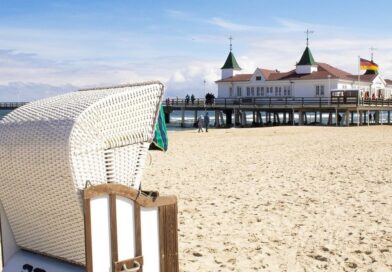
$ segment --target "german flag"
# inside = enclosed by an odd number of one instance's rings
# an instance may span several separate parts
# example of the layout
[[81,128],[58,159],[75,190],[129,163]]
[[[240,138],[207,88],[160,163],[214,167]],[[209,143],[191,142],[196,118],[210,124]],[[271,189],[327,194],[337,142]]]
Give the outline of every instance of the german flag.
[[377,64],[372,61],[371,61],[364,59],[360,58],[360,69],[363,70],[367,70],[378,71],[379,68]]

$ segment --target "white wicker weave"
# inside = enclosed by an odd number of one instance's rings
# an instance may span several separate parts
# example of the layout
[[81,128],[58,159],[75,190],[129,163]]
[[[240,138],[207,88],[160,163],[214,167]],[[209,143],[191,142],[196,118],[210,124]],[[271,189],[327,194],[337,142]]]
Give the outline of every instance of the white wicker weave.
[[102,183],[113,181],[119,182],[134,188],[139,187],[145,159],[149,145],[152,140],[160,102],[163,94],[163,85],[158,82],[146,83],[80,91],[33,102],[14,111],[0,121],[0,198],[5,210],[17,243],[20,247],[77,263],[85,264],[83,207],[81,192],[87,181]]

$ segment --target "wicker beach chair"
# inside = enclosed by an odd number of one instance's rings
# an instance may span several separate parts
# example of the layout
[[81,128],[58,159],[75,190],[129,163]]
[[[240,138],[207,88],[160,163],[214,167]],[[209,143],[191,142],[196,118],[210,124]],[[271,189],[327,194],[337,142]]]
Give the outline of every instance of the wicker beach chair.
[[104,88],[83,90],[30,103],[12,112],[0,122],[0,199],[17,245],[21,248],[84,266],[86,265],[85,249],[83,191],[89,184],[96,185],[117,182],[130,188],[139,189],[142,172],[147,152],[152,139],[160,103],[163,93],[163,85],[158,82],[145,83]]

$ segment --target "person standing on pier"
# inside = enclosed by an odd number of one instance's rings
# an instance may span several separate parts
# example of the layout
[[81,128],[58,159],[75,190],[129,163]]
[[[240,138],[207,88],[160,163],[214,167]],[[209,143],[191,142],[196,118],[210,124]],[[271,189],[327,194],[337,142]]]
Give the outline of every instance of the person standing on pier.
[[201,114],[199,118],[198,119],[198,123],[197,121],[198,125],[198,130],[199,134],[201,132],[203,132],[203,128],[204,122],[203,117]]
[[191,96],[191,101],[192,105],[194,105],[195,97],[193,93]]
[[206,132],[208,132],[208,130],[210,119],[209,114],[207,111],[204,117],[204,123]]

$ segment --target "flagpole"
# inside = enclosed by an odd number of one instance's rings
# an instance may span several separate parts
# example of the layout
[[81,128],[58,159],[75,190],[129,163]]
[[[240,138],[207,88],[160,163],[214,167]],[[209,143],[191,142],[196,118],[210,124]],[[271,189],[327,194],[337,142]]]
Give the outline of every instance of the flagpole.
[[359,101],[360,97],[360,90],[359,86],[360,82],[360,56],[358,56],[358,88],[357,101],[358,99],[357,104],[357,121],[358,127],[360,122],[359,120],[360,116],[359,118],[358,108],[360,100]]

